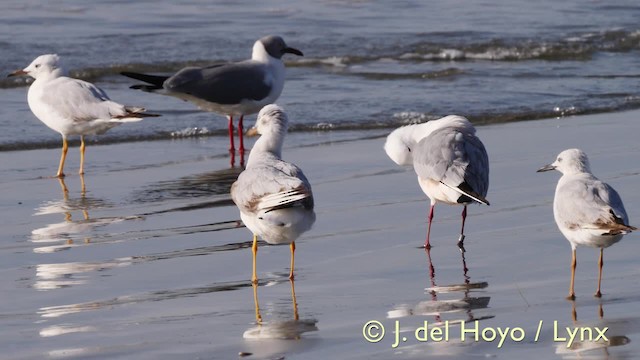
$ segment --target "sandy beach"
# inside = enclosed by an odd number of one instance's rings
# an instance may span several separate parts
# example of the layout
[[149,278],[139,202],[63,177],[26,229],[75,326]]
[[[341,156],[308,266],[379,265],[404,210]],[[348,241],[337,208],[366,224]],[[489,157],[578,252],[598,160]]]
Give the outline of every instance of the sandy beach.
[[[579,146],[589,155],[594,174],[614,187],[623,198],[633,226],[640,225],[639,160],[640,110],[478,127],[477,133],[487,147],[491,164],[489,207],[471,206],[468,212],[464,259],[457,246],[461,207],[436,206],[429,257],[419,246],[425,241],[428,201],[419,188],[412,169],[398,167],[386,157],[382,148],[387,131],[290,133],[282,156],[300,166],[312,184],[316,200],[317,224],[297,242],[295,291],[299,320],[295,322],[288,271],[289,247],[261,244],[258,255],[258,297],[264,325],[256,325],[251,274],[250,232],[241,225],[238,211],[227,193],[239,170],[229,168],[224,137],[89,146],[82,193],[77,148],[70,149],[64,184],[54,179],[59,149],[0,152],[1,229],[0,262],[2,305],[0,309],[0,344],[5,358],[18,359],[134,358],[139,359],[236,359],[242,352],[246,359],[312,359],[515,358],[632,358],[640,351],[638,234],[632,234],[604,252],[603,299],[593,298],[597,280],[597,250],[579,248],[575,303],[565,300],[569,282],[570,246],[553,223],[552,200],[559,173],[536,174],[536,169],[551,162],[561,150]],[[575,327],[606,329],[607,341],[553,341]],[[414,332],[427,321],[430,326],[449,324],[450,339],[418,341]],[[385,337],[372,344],[363,337],[363,325],[375,320],[385,327]],[[459,329],[475,327],[488,338],[476,340],[470,332],[462,342]],[[510,332],[504,341],[488,341],[492,330]],[[430,277],[430,259],[436,273]]]

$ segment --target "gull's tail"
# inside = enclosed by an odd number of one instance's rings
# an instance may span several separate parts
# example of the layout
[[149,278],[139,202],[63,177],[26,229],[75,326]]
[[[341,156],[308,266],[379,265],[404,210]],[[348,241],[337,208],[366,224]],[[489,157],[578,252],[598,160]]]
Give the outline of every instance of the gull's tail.
[[168,77],[169,76],[160,76],[143,74],[139,73],[129,72],[121,72],[120,74],[127,77],[142,81],[148,84],[137,84],[130,87],[132,89],[139,89],[146,92],[152,92],[163,89],[163,84]]

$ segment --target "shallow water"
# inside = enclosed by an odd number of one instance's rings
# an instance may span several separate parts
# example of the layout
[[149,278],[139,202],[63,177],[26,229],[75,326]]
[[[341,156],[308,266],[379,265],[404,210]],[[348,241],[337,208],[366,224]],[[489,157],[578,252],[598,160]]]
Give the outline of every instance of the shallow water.
[[[427,204],[411,169],[401,169],[387,159],[382,149],[384,131],[354,132],[293,133],[288,137],[284,157],[300,165],[312,183],[317,203],[317,223],[298,243],[294,307],[288,273],[289,247],[260,245],[258,256],[258,299],[263,326],[256,325],[251,272],[250,232],[239,225],[239,213],[226,194],[236,171],[228,169],[225,143],[212,138],[128,143],[89,147],[83,193],[81,178],[74,174],[78,159],[77,148],[71,148],[66,182],[46,177],[55,171],[58,149],[0,152],[0,227],[0,292],[0,343],[5,357],[15,359],[111,359],[236,358],[243,352],[247,359],[389,359],[438,358],[467,359],[483,357],[631,359],[640,349],[637,243],[635,232],[605,251],[603,299],[592,298],[597,279],[597,250],[579,248],[575,303],[565,301],[569,278],[570,247],[553,222],[551,204],[558,173],[535,174],[536,169],[552,160],[561,149],[577,145],[589,154],[595,174],[619,190],[632,221],[637,218],[638,150],[638,111],[478,127],[478,134],[486,145],[491,161],[490,207],[471,206],[466,226],[466,253],[461,254],[456,245],[461,208],[437,206],[432,235],[433,248],[429,254],[418,248],[424,241]],[[521,328],[525,336],[521,341],[474,341],[471,335],[460,341],[460,328],[473,326],[476,319],[480,329]],[[554,320],[558,329],[578,327],[607,328],[608,343],[554,341]],[[418,342],[413,334],[426,320],[431,327],[449,321],[450,340]],[[374,319],[386,327],[386,337],[372,344],[363,339],[363,325]],[[396,320],[405,341],[394,348]]]
[[[0,37],[2,75],[26,66],[37,55],[49,52],[60,53],[72,75],[97,82],[117,101],[144,106],[165,116],[114,129],[98,140],[103,143],[189,136],[224,135],[226,123],[221,116],[199,112],[194,106],[177,100],[129,90],[133,82],[116,74],[124,70],[170,73],[188,64],[203,64],[248,58],[254,40],[268,33],[281,34],[290,45],[304,51],[305,58],[285,57],[289,68],[285,89],[279,102],[287,108],[296,131],[330,130],[336,132],[354,129],[394,126],[453,113],[469,116],[473,122],[498,122],[637,108],[640,104],[638,85],[640,62],[640,5],[635,1],[618,1],[614,4],[600,1],[508,1],[492,0],[476,2],[410,0],[386,2],[326,0],[320,1],[273,1],[265,3],[186,1],[176,2],[106,1],[83,4],[66,0],[49,3],[28,1],[3,1],[0,18],[3,28]],[[59,136],[38,122],[27,108],[25,79],[1,79],[0,92],[4,104],[0,110],[0,151],[58,146]]]

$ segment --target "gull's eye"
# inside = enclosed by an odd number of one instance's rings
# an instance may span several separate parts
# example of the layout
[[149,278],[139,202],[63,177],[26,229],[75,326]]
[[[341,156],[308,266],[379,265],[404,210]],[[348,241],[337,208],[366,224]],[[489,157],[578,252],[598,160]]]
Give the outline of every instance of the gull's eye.
[[409,153],[410,151],[411,153],[411,148],[407,148]]
[[558,162],[562,162],[562,158],[560,156],[557,160]]
[[40,67],[40,64],[36,64],[35,67],[38,68]]

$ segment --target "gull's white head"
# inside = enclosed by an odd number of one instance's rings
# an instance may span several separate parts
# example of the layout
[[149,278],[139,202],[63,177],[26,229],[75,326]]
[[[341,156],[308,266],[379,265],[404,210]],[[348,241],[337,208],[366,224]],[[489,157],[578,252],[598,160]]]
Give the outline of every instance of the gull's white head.
[[408,125],[399,128],[390,133],[387,137],[384,147],[386,153],[397,165],[413,165],[412,149],[416,146],[416,142],[414,139],[413,132],[416,128],[417,125]]
[[591,173],[588,157],[581,149],[568,149],[561,152],[553,163],[546,165],[537,171],[541,172],[553,170],[557,170],[563,174]]
[[303,56],[303,54],[300,50],[293,48],[287,46],[283,39],[279,36],[270,35],[262,38],[256,41],[253,48],[252,59],[257,60],[262,60],[268,56],[277,59],[281,59],[284,54],[288,53],[293,54],[299,56]]
[[46,54],[39,56],[35,59],[25,68],[21,70],[18,70],[10,74],[9,76],[23,75],[27,75],[37,79],[40,77],[44,77],[53,75],[57,77],[58,76],[62,75],[63,70],[62,69],[61,62],[59,56],[55,54]]
[[288,118],[283,108],[275,104],[270,104],[261,109],[257,117],[255,128],[258,134],[262,135],[278,133],[282,134],[287,132],[288,128]]

